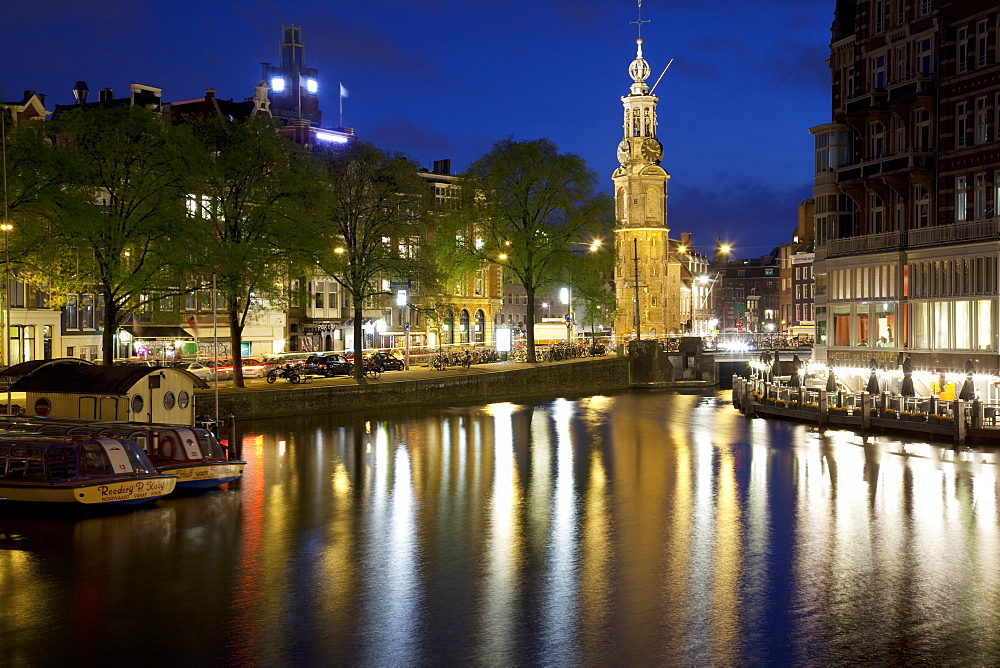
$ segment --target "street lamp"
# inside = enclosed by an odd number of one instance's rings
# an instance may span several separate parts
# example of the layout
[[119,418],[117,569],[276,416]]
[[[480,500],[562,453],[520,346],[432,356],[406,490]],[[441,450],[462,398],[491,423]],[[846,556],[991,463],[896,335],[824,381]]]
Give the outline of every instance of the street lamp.
[[[4,337],[5,341],[5,361],[8,368],[11,364],[10,341],[11,305],[10,293],[11,279],[9,249],[9,234],[13,226],[6,217],[6,196],[5,198],[5,217],[4,221],[0,226],[4,234],[6,288],[5,293],[5,317],[4,321],[5,327]],[[8,378],[7,389],[7,414],[11,414],[11,397],[10,386],[13,378]]]

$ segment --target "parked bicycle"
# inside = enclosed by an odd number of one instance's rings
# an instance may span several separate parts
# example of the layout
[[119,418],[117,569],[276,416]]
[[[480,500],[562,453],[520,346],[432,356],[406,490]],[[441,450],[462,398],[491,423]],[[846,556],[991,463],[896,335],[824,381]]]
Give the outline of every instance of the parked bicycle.
[[382,366],[376,361],[370,358],[364,361],[363,373],[365,377],[368,377],[377,380],[383,372]]

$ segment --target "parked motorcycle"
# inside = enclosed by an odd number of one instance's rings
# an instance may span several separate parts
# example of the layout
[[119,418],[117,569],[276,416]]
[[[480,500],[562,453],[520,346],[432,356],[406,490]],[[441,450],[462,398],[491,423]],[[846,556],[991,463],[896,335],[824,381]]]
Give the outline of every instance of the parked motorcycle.
[[294,384],[300,383],[301,377],[297,370],[290,365],[281,365],[283,366],[271,370],[266,376],[267,383],[272,384],[279,378],[285,379]]

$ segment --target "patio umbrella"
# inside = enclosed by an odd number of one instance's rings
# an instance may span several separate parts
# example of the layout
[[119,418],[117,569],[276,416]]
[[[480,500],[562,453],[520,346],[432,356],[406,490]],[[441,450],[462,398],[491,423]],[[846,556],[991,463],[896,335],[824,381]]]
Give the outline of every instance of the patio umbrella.
[[900,394],[905,397],[911,397],[915,396],[915,391],[913,383],[912,374],[913,372],[912,363],[909,357],[906,357],[903,361],[902,365],[903,373],[903,378],[900,390]]
[[975,397],[975,391],[973,383],[973,363],[971,359],[966,361],[965,370],[965,375],[966,377],[958,398],[965,401],[972,401]]
[[826,391],[829,393],[838,392],[838,385],[836,377],[832,368],[829,373],[827,382],[826,387]]
[[801,378],[799,372],[802,364],[797,354],[794,354],[792,360],[792,368],[790,378],[790,386],[795,387],[801,387]]
[[878,365],[877,360],[873,357],[871,359],[869,364],[871,372],[866,389],[867,392],[872,395],[877,395],[881,391],[878,379],[876,374]]

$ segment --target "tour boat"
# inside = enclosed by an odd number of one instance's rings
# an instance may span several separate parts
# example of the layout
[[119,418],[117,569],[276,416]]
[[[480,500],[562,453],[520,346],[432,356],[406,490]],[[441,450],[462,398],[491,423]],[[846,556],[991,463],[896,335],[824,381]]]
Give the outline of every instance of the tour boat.
[[241,477],[246,461],[229,460],[212,431],[199,427],[187,427],[125,422],[92,422],[37,418],[7,423],[6,428],[14,430],[28,430],[43,434],[65,434],[80,438],[110,437],[128,439],[136,442],[148,456],[158,471],[177,475],[177,489],[209,489],[235,480]]
[[95,505],[129,505],[149,502],[173,492],[177,481],[177,475],[159,473],[135,442],[117,438],[104,438],[73,440],[58,436],[49,437],[30,434],[4,433],[0,435],[0,499],[19,502],[76,503]]

